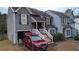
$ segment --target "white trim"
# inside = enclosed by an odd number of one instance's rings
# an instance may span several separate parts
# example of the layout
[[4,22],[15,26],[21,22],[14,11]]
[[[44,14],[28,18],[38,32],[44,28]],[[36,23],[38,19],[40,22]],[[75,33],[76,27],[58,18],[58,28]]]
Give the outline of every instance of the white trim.
[[13,8],[11,7],[10,7],[13,12],[14,12]]
[[46,27],[45,23],[45,21],[43,27],[44,25],[44,34],[46,29],[45,25]]
[[[29,12],[29,13],[33,14],[32,13],[28,7],[25,7]],[[23,7],[18,7],[15,11],[16,12],[22,8]],[[14,12],[14,10],[12,11]],[[12,7],[12,9],[13,9],[13,8]]]
[[22,8],[23,7],[19,7],[14,11],[16,12]]
[[32,14],[32,13],[28,7],[25,8],[29,11],[30,14]]
[[32,17],[30,18],[32,18],[35,23],[37,21]]
[[16,30],[17,32],[20,31],[31,31],[31,29],[27,30]]

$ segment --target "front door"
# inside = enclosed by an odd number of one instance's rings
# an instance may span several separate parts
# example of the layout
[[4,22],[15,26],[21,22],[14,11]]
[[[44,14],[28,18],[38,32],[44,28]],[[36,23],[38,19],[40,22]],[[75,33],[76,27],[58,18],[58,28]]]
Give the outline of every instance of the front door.
[[65,29],[65,36],[66,38],[71,37],[71,29],[69,28],[67,29]]

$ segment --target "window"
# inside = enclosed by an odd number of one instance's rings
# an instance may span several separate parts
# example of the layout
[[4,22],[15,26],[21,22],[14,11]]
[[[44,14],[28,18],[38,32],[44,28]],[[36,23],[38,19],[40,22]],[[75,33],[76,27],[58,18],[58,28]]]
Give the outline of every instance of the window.
[[21,14],[20,18],[21,16],[21,21],[20,19],[21,23],[22,24],[27,24],[27,15],[25,14]]
[[50,25],[50,17],[46,17],[46,24],[49,25]]
[[64,17],[61,17],[61,23],[64,24]]
[[64,18],[63,16],[61,20],[62,24],[67,24],[69,21],[69,19],[65,17]]
[[56,29],[55,28],[51,28],[53,29],[50,29],[50,33],[52,34],[56,33]]
[[67,36],[70,35],[71,35],[71,31],[69,30],[67,30]]

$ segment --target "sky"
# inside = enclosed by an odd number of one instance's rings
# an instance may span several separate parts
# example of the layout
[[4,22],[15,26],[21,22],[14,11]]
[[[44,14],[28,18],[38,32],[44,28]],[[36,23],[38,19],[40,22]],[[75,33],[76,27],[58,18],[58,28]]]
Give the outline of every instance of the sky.
[[[64,12],[68,9],[70,8],[67,7],[32,7],[34,8],[42,11],[51,10],[62,12]],[[0,7],[0,12],[3,13],[7,13],[8,9],[8,7]],[[79,8],[76,8],[76,10],[74,12],[75,15],[79,15]]]
[[[62,7],[64,8],[54,7],[32,7],[42,11],[51,10],[59,11],[62,12],[66,12],[64,11],[68,8]],[[8,9],[7,7],[0,7],[0,12],[5,13],[7,13]]]

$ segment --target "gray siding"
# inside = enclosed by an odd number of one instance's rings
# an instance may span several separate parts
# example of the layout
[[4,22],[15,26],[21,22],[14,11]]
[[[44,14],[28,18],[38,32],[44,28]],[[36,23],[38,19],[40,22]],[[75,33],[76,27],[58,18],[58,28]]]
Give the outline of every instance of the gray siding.
[[[31,21],[29,13],[27,9],[25,8],[21,8],[16,14],[15,18],[15,22],[16,30],[27,30],[31,29]],[[20,21],[20,16],[18,15],[23,14],[29,15],[28,16],[28,22],[30,22],[26,25],[23,25],[19,23]]]
[[14,18],[13,17],[13,13],[9,13],[7,16],[7,30],[8,34],[7,32],[9,40],[12,41],[13,39],[13,37],[14,33],[13,35],[14,30],[14,26],[13,22],[14,24],[13,20]]

